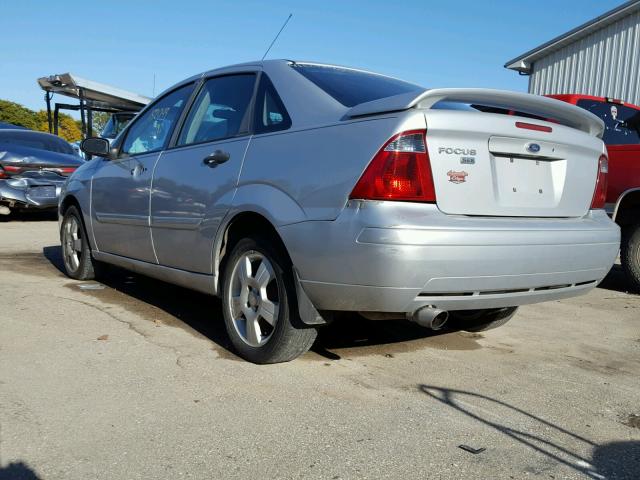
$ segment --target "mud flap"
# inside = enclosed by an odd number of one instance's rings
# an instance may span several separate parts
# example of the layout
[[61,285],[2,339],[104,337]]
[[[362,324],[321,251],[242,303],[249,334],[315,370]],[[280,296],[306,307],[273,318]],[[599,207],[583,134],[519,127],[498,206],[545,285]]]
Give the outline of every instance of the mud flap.
[[297,299],[300,318],[305,325],[315,326],[328,324],[331,319],[325,319],[317,310],[311,301],[308,297],[301,284],[297,270],[293,269],[295,278]]

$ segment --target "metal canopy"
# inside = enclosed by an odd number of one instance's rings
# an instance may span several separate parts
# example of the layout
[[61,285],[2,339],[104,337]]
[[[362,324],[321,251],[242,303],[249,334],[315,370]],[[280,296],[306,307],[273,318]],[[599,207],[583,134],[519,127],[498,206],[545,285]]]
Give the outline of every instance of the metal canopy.
[[138,111],[148,104],[151,99],[119,88],[82,78],[69,73],[63,73],[65,74],[53,75],[46,77],[42,77],[37,80],[41,88],[47,92],[59,94],[84,101],[87,107],[93,107],[118,110]]
[[[138,112],[152,100],[150,98],[108,85],[83,78],[67,73],[38,78],[37,82],[45,92],[45,99],[47,106],[48,128],[50,133],[58,134],[59,109],[80,111],[83,138],[92,136],[92,111],[97,111],[114,113],[123,111],[132,112]],[[54,94],[58,94],[79,100],[78,105],[56,103],[52,119],[51,100]]]

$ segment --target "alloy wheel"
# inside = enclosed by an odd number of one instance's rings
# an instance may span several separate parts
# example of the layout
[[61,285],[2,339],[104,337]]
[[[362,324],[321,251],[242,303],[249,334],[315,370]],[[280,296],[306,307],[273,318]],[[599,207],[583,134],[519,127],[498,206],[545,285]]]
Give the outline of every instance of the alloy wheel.
[[63,229],[63,237],[62,241],[63,255],[63,260],[68,271],[73,272],[79,269],[82,253],[82,247],[81,228],[78,219],[74,216],[69,216],[66,220]]
[[266,256],[257,251],[253,250],[245,253],[239,257],[233,268],[231,276],[231,283],[228,293],[227,303],[235,329],[244,342],[253,347],[259,347],[265,344],[273,335],[278,317],[280,293],[277,279],[273,266]]

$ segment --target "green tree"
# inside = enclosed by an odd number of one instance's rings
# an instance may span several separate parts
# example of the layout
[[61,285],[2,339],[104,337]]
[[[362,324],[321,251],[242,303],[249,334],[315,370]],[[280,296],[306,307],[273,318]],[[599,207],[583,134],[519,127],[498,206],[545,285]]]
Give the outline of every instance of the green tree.
[[0,100],[0,121],[16,125],[23,126],[30,129],[36,129],[37,121],[35,112],[17,103],[5,100]]
[[[79,124],[80,122],[74,119],[70,115],[63,113],[59,113],[58,124],[58,135],[68,141],[73,142],[81,140],[82,136],[81,128]],[[35,114],[37,121],[34,130],[45,132],[48,132],[48,122],[46,110],[40,110]]]
[[95,136],[99,135],[110,118],[111,114],[106,112],[95,112],[95,110],[92,114],[92,123],[93,135]]

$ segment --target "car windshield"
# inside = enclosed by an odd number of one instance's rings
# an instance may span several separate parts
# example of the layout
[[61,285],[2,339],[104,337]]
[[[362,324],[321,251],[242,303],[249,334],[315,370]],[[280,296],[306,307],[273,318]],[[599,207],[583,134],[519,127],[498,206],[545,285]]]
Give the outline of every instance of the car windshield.
[[420,86],[382,75],[340,67],[320,65],[292,63],[291,67],[346,107],[350,107],[379,99],[410,92],[419,92],[425,90]]
[[640,144],[640,110],[622,105],[596,100],[582,99],[577,102],[578,106],[587,110],[594,114],[603,120],[605,124],[605,130],[603,136],[604,144],[611,145]]
[[17,130],[0,132],[0,148],[5,149],[13,145],[54,152],[74,155],[75,153],[71,145],[63,139],[47,134],[35,132],[29,132]]
[[135,115],[135,113],[116,113],[111,116],[105,125],[100,135],[101,137],[111,139],[115,139],[120,132],[125,128],[130,121]]

